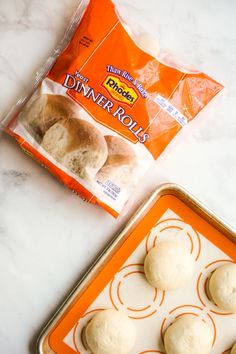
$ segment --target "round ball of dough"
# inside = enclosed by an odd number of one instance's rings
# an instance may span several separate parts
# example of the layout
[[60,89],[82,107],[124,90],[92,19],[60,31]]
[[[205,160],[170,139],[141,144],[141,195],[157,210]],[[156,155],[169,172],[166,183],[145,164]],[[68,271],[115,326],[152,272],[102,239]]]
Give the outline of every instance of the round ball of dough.
[[136,333],[135,328],[131,320],[121,312],[112,309],[108,309],[100,312],[96,314],[88,324],[85,331],[85,335],[87,344],[92,353],[97,354],[126,354],[130,352],[133,348],[135,343],[136,337]]
[[227,312],[236,313],[236,263],[231,263],[222,266],[215,270],[211,277],[209,281],[209,289],[212,299],[219,308]]
[[232,348],[230,354],[236,354],[236,343],[235,343]]
[[136,155],[133,148],[123,139],[119,137],[115,136],[105,136],[106,141],[108,149],[108,157],[104,165],[98,173],[96,178],[100,181],[104,182],[107,180],[111,180],[115,184],[120,187],[128,187],[133,181],[133,177],[135,170],[137,160]]
[[169,326],[165,333],[164,339],[164,343],[167,354],[209,354],[211,350],[213,341],[213,335],[211,330],[208,325],[198,318],[193,316],[186,316],[180,318],[173,322],[173,324]]
[[161,290],[173,290],[184,286],[187,281],[192,277],[194,269],[194,260],[190,253],[184,248],[178,244],[174,242],[160,242],[157,246],[151,249],[145,259],[144,265],[144,269],[146,277],[148,281],[152,286]]
[[21,118],[22,122],[25,127],[34,138],[40,143],[46,131],[56,123],[62,119],[67,119],[72,118],[77,116],[78,110],[78,105],[68,98],[62,95],[45,94],[41,94],[41,95],[32,100],[30,100],[21,114]]
[[103,166],[107,158],[107,145],[104,137],[97,128],[96,128],[90,123],[84,120],[78,119],[64,119],[53,125],[44,135],[41,145],[50,155],[75,174],[84,179],[90,179],[94,178],[99,169]]

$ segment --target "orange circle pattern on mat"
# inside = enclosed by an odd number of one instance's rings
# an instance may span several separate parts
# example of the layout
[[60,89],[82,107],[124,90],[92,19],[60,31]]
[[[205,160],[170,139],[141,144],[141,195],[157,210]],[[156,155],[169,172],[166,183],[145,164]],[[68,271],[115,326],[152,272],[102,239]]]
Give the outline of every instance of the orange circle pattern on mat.
[[[131,264],[122,268],[115,276],[112,280],[110,284],[109,294],[112,305],[118,310],[122,311],[128,316],[133,319],[143,319],[151,316],[155,314],[162,305],[164,301],[165,297],[165,291],[160,291],[152,287],[147,283],[146,278],[144,272],[144,264]],[[146,289],[147,296],[148,297],[144,299],[138,298],[139,291],[137,291],[139,286]],[[136,298],[131,297],[136,290]],[[133,285],[133,291],[131,290]]]
[[88,312],[84,314],[84,315],[76,325],[74,328],[73,333],[73,343],[77,353],[92,353],[88,350],[87,349],[85,342],[84,344],[83,334],[87,324],[93,317],[96,313],[104,310],[104,308],[99,308],[101,309],[95,309]]
[[171,241],[180,242],[188,248],[190,252],[196,261],[199,259],[201,251],[201,243],[200,238],[197,231],[195,231],[192,227],[181,220],[176,218],[168,218],[157,223],[152,229],[148,235],[146,241],[146,254],[152,248],[156,246],[158,241]]
[[[206,322],[212,330],[214,346],[212,350],[213,354],[229,354],[234,338],[235,315],[219,313],[213,302],[207,298],[208,294],[206,290],[207,280],[213,270],[226,262],[235,262],[235,245],[217,230],[210,225],[197,214],[175,197],[167,195],[162,197],[152,208],[144,219],[140,221],[136,228],[123,241],[99,271],[96,277],[81,294],[80,297],[61,321],[52,334],[49,342],[58,354],[71,354],[76,353],[91,354],[85,349],[86,345],[83,334],[84,329],[94,312],[111,307],[121,311],[134,320],[137,331],[137,340],[134,353],[139,354],[164,353],[163,338],[166,329],[174,320],[182,316],[196,316]],[[195,266],[196,270],[192,279],[184,289],[180,289],[175,292],[161,292],[150,286],[145,277],[143,262],[147,252],[153,245],[162,240],[179,242],[191,252],[196,262]]]
[[222,310],[216,305],[214,303],[210,298],[210,295],[207,290],[207,284],[212,273],[213,272],[219,267],[225,264],[230,263],[234,263],[233,261],[225,259],[226,260],[222,259],[220,260],[216,260],[212,262],[205,266],[201,273],[199,274],[197,282],[197,293],[200,301],[203,306],[205,307],[207,306],[210,312],[217,315],[227,316],[232,314],[223,310]]
[[213,341],[212,345],[214,345],[216,338],[216,326],[214,321],[211,315],[205,311],[202,307],[194,305],[187,305],[179,306],[169,311],[168,316],[163,319],[160,331],[160,334],[162,339],[163,345],[164,343],[164,334],[167,328],[177,319],[184,316],[194,316],[199,317],[206,323],[207,323],[212,330],[213,335]]

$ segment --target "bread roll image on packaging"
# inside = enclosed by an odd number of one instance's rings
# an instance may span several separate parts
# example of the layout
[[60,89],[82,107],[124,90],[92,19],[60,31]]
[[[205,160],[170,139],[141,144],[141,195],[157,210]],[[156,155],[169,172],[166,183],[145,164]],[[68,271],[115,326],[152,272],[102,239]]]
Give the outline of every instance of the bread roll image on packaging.
[[46,132],[42,141],[41,145],[49,154],[63,165],[82,179],[93,179],[98,171],[105,163],[108,154],[106,141],[101,133],[90,123],[84,120],[72,118],[74,119],[65,119],[60,121],[55,124]]
[[85,331],[85,341],[88,347],[92,353],[97,354],[126,354],[130,353],[134,346],[136,339],[136,330],[132,320],[121,312],[113,309],[109,309],[98,312],[87,325]]
[[[12,136],[26,152],[44,166],[64,184],[88,202],[99,205],[112,215],[117,218],[137,186],[137,184],[175,136],[182,128],[191,129],[186,127],[224,86],[202,72],[189,70],[161,59],[160,54],[159,41],[151,27],[144,31],[141,15],[139,24],[132,14],[132,8],[110,0],[80,0],[74,16],[62,41],[44,66],[40,69],[33,85],[33,89],[27,97],[23,97],[10,113],[0,122],[6,132]],[[102,136],[113,138],[98,138],[98,133],[94,134],[94,130],[80,126],[72,120],[77,118],[82,119],[99,131]],[[115,147],[120,153],[120,166],[115,160]],[[105,159],[106,152],[104,146],[106,140],[109,154]],[[126,143],[127,153],[123,153]],[[78,135],[84,141],[79,141]]]
[[211,276],[209,282],[208,287],[210,296],[216,305],[221,309],[232,313],[236,313],[236,263],[229,263],[231,264],[226,264],[216,269]]
[[28,131],[35,139],[39,143],[41,142],[43,137],[49,128],[51,128],[54,124],[63,119],[69,119],[77,116],[79,110],[77,105],[72,100],[67,97],[61,95],[47,94],[41,94],[31,101],[29,103],[21,113],[21,119],[24,126]]
[[108,149],[108,156],[106,161],[102,168],[98,171],[97,178],[98,182],[102,182],[111,181],[119,187],[128,188],[134,179],[135,170],[137,165],[136,155],[134,150],[131,145],[125,140],[119,137],[115,136],[105,136],[106,141]]
[[202,320],[194,316],[188,315],[179,318],[172,323],[167,329],[164,336],[164,343],[165,349],[167,354],[210,354],[212,348],[213,340],[213,334],[211,330],[207,324]]

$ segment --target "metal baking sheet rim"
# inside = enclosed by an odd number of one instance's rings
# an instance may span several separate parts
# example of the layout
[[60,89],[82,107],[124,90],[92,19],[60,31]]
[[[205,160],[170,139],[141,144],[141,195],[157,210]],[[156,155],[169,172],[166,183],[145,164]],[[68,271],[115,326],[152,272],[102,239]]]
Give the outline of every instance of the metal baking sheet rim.
[[175,184],[163,184],[154,191],[134,214],[125,226],[120,230],[85,274],[79,282],[77,286],[72,290],[59,308],[43,329],[38,338],[36,346],[38,354],[45,354],[43,347],[44,342],[51,331],[58,321],[61,315],[74,301],[84,286],[91,280],[105,260],[109,256],[126,234],[130,232],[144,215],[149,211],[154,204],[161,197],[169,194],[175,196],[185,203],[200,216],[222,233],[233,242],[236,243],[236,231],[229,225],[222,220],[211,210],[205,206],[197,199],[182,187]]

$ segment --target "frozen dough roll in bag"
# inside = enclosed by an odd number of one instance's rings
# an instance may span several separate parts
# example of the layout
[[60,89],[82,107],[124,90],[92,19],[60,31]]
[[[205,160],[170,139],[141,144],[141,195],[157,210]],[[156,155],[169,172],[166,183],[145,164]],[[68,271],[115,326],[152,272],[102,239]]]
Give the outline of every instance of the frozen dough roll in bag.
[[200,72],[190,72],[159,59],[158,38],[152,33],[146,33],[140,25],[130,15],[133,11],[124,11],[117,3],[110,0],[82,0],[61,44],[54,51],[55,55],[49,59],[44,67],[39,70],[32,92],[27,97],[23,97],[11,112],[0,123],[4,130],[17,140],[20,146],[53,174],[68,187],[87,201],[99,205],[115,217],[117,217],[147,170],[155,161],[175,135],[195,117],[223,87],[217,81]]

